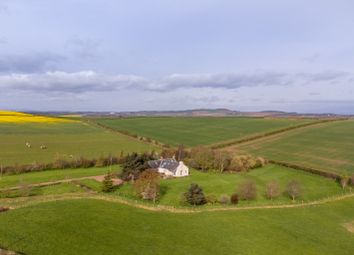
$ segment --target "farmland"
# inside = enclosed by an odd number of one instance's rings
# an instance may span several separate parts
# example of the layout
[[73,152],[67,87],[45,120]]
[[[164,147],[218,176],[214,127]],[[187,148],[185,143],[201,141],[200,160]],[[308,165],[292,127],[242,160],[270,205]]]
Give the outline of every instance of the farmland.
[[[0,164],[4,165],[23,164],[38,162],[52,162],[57,157],[62,157],[67,159],[76,158],[82,156],[90,158],[96,158],[102,155],[107,155],[110,153],[118,155],[122,150],[126,153],[135,151],[138,152],[148,151],[157,148],[151,145],[140,142],[130,137],[117,133],[112,133],[102,129],[79,122],[46,122],[40,123],[32,122],[8,123],[0,122],[0,139],[1,143],[0,150]],[[26,147],[26,141],[30,144],[31,148]],[[43,144],[47,147],[44,150],[40,148]]]
[[0,242],[2,246],[29,254],[45,255],[50,254],[143,254],[199,254],[306,254],[310,255],[325,254],[352,254],[354,235],[342,225],[353,221],[354,209],[354,198],[348,199],[314,207],[283,209],[266,209],[231,212],[210,212],[177,214],[165,212],[154,212],[114,203],[87,199],[50,202],[15,210],[0,214]]
[[[102,184],[93,177],[104,175],[110,171],[115,174],[121,173],[121,166],[61,169],[0,176],[0,206],[11,207],[9,211],[0,213],[0,247],[29,254],[215,254],[351,254],[354,241],[354,235],[350,232],[354,219],[353,194],[350,187],[343,188],[334,180],[305,172],[272,164],[243,172],[221,173],[211,170],[203,172],[190,168],[191,176],[181,178],[160,180],[160,197],[157,203],[141,200],[136,196],[131,183],[127,182],[108,195],[101,192]],[[352,173],[354,144],[350,138],[354,129],[354,121],[342,121],[318,124],[316,120],[294,119],[278,119],[213,117],[181,118],[156,117],[152,118],[92,119],[102,126],[89,124],[85,121],[38,116],[23,116],[19,113],[19,121],[0,122],[0,164],[23,164],[35,162],[51,162],[57,157],[68,159],[80,157],[95,158],[109,153],[138,152],[161,149],[152,143],[144,142],[123,133],[135,134],[174,146],[181,144],[191,147],[202,145],[212,145],[251,137],[308,123],[317,124],[290,130],[223,148],[239,154],[249,153],[259,156],[340,173]],[[181,198],[193,182],[202,187],[206,196],[213,196],[217,198],[235,193],[243,182],[252,180],[256,184],[257,194],[256,199],[247,201],[242,200],[236,205],[218,202],[197,207],[181,203]],[[271,201],[265,196],[266,185],[272,181],[278,181],[281,193]],[[285,191],[288,183],[294,180],[301,185],[301,193],[294,202]],[[3,118],[16,120],[16,114],[3,112]],[[47,149],[41,149],[40,145],[45,145]]]
[[174,146],[182,144],[191,147],[199,145],[207,145],[221,142],[226,140],[243,138],[301,124],[312,122],[314,120],[296,119],[274,119],[252,118],[230,117],[149,117],[147,118],[142,117],[138,118],[125,118],[107,119],[103,118],[95,120],[100,124],[114,129],[146,137]]
[[354,173],[354,120],[342,121],[322,124],[318,126],[313,126],[291,131],[275,136],[270,137],[241,145],[237,145],[228,149],[238,152],[245,152],[266,157],[274,160],[288,162],[300,165],[321,169],[326,171],[349,175]]

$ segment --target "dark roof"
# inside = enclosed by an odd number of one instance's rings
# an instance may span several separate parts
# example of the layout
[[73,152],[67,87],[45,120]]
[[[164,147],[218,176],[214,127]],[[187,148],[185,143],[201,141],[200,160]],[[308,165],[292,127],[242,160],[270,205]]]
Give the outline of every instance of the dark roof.
[[148,162],[149,166],[152,168],[163,168],[167,169],[173,173],[175,173],[179,164],[175,159],[161,159],[159,160],[153,160]]

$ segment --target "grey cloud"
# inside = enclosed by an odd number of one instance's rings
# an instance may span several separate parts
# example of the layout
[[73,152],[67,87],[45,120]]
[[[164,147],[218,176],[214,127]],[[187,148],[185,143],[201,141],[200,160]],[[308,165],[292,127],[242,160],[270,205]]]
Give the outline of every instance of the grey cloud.
[[350,73],[341,71],[323,71],[325,72],[313,73],[302,73],[298,74],[299,77],[305,79],[305,81],[310,82],[332,81],[336,80],[340,78],[346,77],[350,75]]
[[54,69],[61,62],[65,60],[64,56],[48,53],[35,53],[37,54],[25,55],[14,55],[0,56],[0,73],[28,73],[41,72],[50,69]]
[[87,92],[93,92],[108,91],[120,89],[127,87],[131,87],[137,84],[141,85],[144,83],[144,79],[138,76],[124,75],[113,75],[111,76],[98,74],[91,71],[84,71],[82,72],[71,73],[61,72],[49,72],[42,74],[12,74],[0,76],[0,88],[10,90],[26,91],[38,93],[51,94],[71,94]]
[[174,74],[160,80],[151,82],[145,89],[150,90],[161,91],[172,90],[182,88],[215,88],[234,89],[242,87],[255,86],[283,85],[287,83],[286,79],[285,81],[286,74],[281,73],[277,73],[265,72],[266,73],[246,74],[229,73],[221,74]]
[[[38,93],[77,93],[101,91],[112,91],[122,89],[132,89],[163,93],[180,89],[210,89],[233,90],[243,87],[247,87],[288,86],[299,84],[312,84],[318,82],[326,81],[330,83],[334,81],[341,81],[341,78],[348,76],[350,74],[343,72],[315,73],[305,73],[297,74],[262,72],[250,74],[176,74],[158,79],[150,79],[133,75],[114,75],[102,74],[91,71],[73,72],[72,73],[62,72],[53,72],[26,74],[16,74],[18,73],[0,75],[0,88],[4,89],[13,90],[30,91]],[[206,101],[215,101],[215,98],[202,98]]]

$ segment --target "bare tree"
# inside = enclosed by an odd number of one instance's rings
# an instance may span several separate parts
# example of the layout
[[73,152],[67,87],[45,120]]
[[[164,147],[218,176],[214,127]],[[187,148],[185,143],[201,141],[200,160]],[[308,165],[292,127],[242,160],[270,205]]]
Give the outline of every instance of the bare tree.
[[302,189],[300,185],[297,181],[293,180],[287,184],[287,186],[286,190],[288,194],[292,199],[294,202],[295,200],[295,199],[301,195],[302,191]]
[[349,182],[349,177],[345,176],[344,176],[340,178],[340,184],[343,190],[346,188]]
[[256,199],[257,194],[257,190],[256,185],[253,180],[250,180],[243,182],[239,187],[238,191],[239,197],[242,200],[252,200]]
[[267,198],[272,200],[280,195],[279,184],[277,181],[272,181],[266,184],[266,196]]
[[231,156],[229,152],[225,151],[224,151],[219,150],[214,152],[214,168],[219,172],[223,172],[229,167],[230,163]]

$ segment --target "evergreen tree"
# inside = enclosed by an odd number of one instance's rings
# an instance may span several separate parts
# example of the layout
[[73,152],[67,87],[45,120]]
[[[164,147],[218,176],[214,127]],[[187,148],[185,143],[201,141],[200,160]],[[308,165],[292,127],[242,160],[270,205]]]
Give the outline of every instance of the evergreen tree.
[[108,192],[112,192],[114,189],[114,187],[111,173],[107,173],[107,174],[104,178],[103,182],[102,183],[103,187],[102,185],[102,191],[108,193]]
[[188,191],[184,195],[187,202],[192,205],[202,205],[206,203],[206,198],[201,187],[197,186],[199,185],[197,184],[192,183]]

